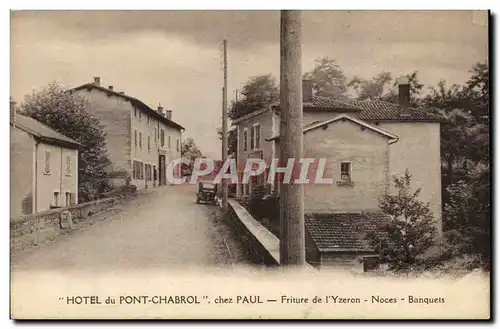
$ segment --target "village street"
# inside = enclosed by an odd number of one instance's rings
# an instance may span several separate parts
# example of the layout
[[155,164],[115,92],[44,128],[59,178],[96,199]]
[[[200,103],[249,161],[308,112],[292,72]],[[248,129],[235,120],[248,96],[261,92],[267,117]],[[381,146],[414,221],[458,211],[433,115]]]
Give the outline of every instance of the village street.
[[163,268],[230,267],[234,265],[251,263],[242,246],[228,226],[218,216],[217,206],[195,204],[196,185],[157,187],[152,193],[133,200],[125,204],[118,205],[116,209],[94,216],[108,216],[96,221],[94,225],[65,236],[58,237],[55,241],[44,244],[29,251],[24,252],[12,258],[12,272],[21,271],[53,270],[57,271],[74,270],[92,271],[96,270],[147,269]]

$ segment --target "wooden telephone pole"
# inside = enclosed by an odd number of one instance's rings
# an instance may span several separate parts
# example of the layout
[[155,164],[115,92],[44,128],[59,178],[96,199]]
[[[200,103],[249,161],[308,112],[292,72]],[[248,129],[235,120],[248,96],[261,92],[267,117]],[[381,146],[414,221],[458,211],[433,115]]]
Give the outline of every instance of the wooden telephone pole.
[[[228,115],[227,104],[227,42],[225,39],[223,42],[223,62],[224,82],[222,100],[222,166],[226,162],[228,155],[228,134],[227,119]],[[226,215],[228,207],[228,189],[227,182],[224,178],[221,182],[222,188],[222,206],[223,214]]]
[[[280,103],[281,117],[280,132],[281,155],[282,163],[286,164],[288,159],[295,158],[296,164],[303,154],[303,117],[301,52],[302,54],[301,37],[301,12],[284,10],[281,13],[281,26],[280,49],[281,62],[280,69]],[[293,184],[287,183],[281,183],[280,202],[280,226],[281,230],[280,243],[280,262],[282,266],[305,266],[305,237],[304,214],[304,193],[302,184]]]

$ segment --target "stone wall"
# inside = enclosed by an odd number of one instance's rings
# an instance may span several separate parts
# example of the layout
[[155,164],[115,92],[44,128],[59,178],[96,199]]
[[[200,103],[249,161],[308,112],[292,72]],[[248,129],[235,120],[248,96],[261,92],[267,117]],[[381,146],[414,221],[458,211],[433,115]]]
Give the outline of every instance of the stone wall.
[[274,236],[264,227],[259,223],[240,205],[235,200],[231,200],[228,207],[229,214],[227,220],[232,227],[234,233],[243,242],[245,249],[249,251],[253,262],[263,265],[271,266],[275,266],[279,265],[279,255],[273,255],[273,249],[279,248],[279,240]]
[[67,210],[72,213],[72,221],[76,224],[88,221],[91,216],[104,210],[111,208],[117,202],[117,198],[108,198],[80,204],[70,208],[59,208],[11,219],[10,230],[11,245],[10,247],[11,253],[24,250],[29,248],[54,239],[58,236],[70,230],[64,222],[61,222],[61,213]]

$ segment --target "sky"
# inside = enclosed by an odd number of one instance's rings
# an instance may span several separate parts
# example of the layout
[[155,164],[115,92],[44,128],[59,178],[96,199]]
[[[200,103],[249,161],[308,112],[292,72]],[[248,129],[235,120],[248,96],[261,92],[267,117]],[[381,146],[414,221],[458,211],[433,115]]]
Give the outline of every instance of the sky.
[[[172,109],[172,119],[187,128],[182,138],[193,137],[204,155],[219,159],[221,147],[216,131],[221,126],[222,90],[223,81],[221,44],[223,39],[228,39],[228,86],[230,100],[249,77],[270,73],[279,78],[280,59],[279,54],[280,11],[12,11],[11,16],[11,96],[20,103],[25,95],[55,81],[66,87],[73,87],[93,81],[93,77],[101,77],[101,86],[113,85],[115,89],[137,98],[155,109],[160,102],[164,108]],[[368,79],[385,70],[397,76],[417,70],[421,81],[426,87],[434,85],[442,78],[449,83],[463,83],[470,75],[469,71],[475,62],[488,60],[488,27],[486,12],[452,11],[304,11],[302,29],[302,69],[304,73],[313,67],[315,59],[326,56],[335,59],[348,77],[357,76]]]

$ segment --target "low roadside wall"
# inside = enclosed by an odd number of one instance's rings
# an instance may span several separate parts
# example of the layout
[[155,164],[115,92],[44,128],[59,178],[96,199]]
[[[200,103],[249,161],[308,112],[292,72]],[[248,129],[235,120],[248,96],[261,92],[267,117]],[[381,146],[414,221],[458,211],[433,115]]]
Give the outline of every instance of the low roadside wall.
[[235,200],[229,200],[228,205],[229,218],[228,219],[235,232],[243,243],[256,263],[271,266],[279,266],[279,239],[251,216],[246,209]]
[[119,198],[106,198],[90,202],[79,204],[69,208],[59,208],[11,219],[10,226],[10,247],[11,253],[24,250],[37,245],[43,242],[52,240],[57,236],[72,229],[61,219],[61,214],[65,211],[71,212],[72,222],[75,224],[88,221],[91,216],[114,206]]

